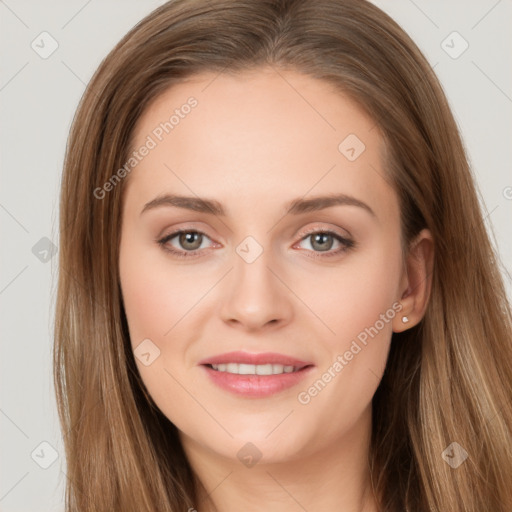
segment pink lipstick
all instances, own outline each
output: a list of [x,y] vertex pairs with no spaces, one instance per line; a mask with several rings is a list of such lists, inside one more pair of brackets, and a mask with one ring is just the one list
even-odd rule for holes
[[241,396],[257,398],[267,397],[297,385],[315,367],[312,363],[278,353],[262,353],[256,354],[240,351],[221,354],[198,362],[205,370],[212,382],[221,388]]

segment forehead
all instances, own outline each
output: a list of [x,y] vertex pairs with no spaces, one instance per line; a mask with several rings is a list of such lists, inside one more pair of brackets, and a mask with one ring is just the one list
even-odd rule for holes
[[328,192],[334,190],[362,195],[370,202],[375,202],[382,193],[389,193],[382,161],[383,140],[375,122],[356,104],[324,81],[293,71],[265,69],[237,74],[202,73],[171,87],[154,100],[139,119],[134,132],[132,151],[142,147],[151,139],[153,147],[129,175],[130,187],[135,187],[145,196],[178,187],[184,192],[227,197],[227,189],[238,197],[267,198],[288,195],[292,197]]
[[[172,86],[154,100],[139,119],[134,131],[136,142],[142,142],[144,136],[151,133],[159,123],[164,123],[174,116],[172,132],[163,134],[176,139],[189,134],[187,127],[192,128],[199,143],[206,134],[208,139],[218,139],[224,132],[234,136],[232,128],[245,128],[240,135],[258,132],[259,138],[266,134],[271,141],[276,128],[281,130],[279,140],[308,140],[318,142],[323,138],[330,147],[350,131],[369,143],[378,141],[379,135],[375,122],[357,105],[328,82],[291,70],[275,70],[270,67],[234,74],[216,74],[211,72],[198,74]],[[198,104],[190,110],[186,104],[192,97]],[[213,123],[216,129],[211,131]],[[188,117],[189,121],[181,123]]]

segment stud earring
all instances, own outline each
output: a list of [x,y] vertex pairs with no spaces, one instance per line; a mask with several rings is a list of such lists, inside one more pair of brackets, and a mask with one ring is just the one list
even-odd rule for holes
[[405,323],[406,323],[410,320],[409,319],[407,316],[403,316],[402,318],[402,322]]

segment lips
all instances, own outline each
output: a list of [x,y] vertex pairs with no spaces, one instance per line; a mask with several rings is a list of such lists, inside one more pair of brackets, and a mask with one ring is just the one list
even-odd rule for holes
[[313,363],[305,361],[289,356],[277,353],[266,352],[257,354],[240,351],[235,351],[233,352],[225,353],[201,360],[198,364],[211,366],[212,365],[235,363],[254,365],[264,365],[269,364],[287,366],[292,366],[298,370],[302,369],[313,364]]
[[[241,351],[237,351],[214,356],[200,361],[199,365],[213,384],[226,391],[239,396],[249,398],[264,398],[279,393],[296,386],[315,370],[312,363],[289,356],[276,353],[265,353],[253,354]],[[233,368],[238,373],[230,373]],[[274,373],[269,373],[271,366]]]

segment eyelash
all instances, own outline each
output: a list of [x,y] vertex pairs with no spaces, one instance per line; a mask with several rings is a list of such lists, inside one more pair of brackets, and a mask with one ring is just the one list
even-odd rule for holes
[[[299,242],[301,242],[314,234],[321,234],[332,235],[336,240],[342,244],[342,247],[336,250],[322,253],[321,251],[307,251],[310,252],[317,253],[311,258],[327,258],[336,256],[342,253],[353,249],[356,245],[354,241],[341,236],[335,232],[327,230],[312,229],[305,232]],[[182,251],[170,248],[165,244],[182,233],[194,233],[202,235],[209,238],[204,232],[198,230],[188,229],[181,230],[178,230],[158,240],[156,240],[163,250],[179,258],[192,258],[199,257],[200,248],[193,251]]]

